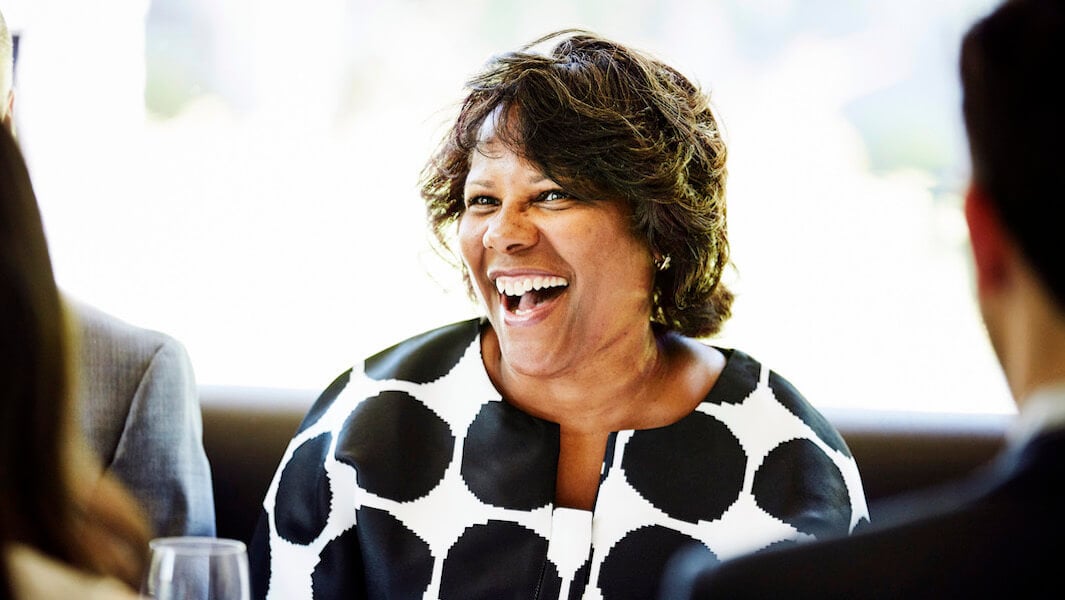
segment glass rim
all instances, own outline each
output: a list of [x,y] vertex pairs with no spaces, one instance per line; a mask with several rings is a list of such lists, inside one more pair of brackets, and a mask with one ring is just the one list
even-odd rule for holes
[[174,536],[155,538],[149,541],[149,549],[154,550],[166,549],[188,554],[209,555],[240,553],[246,552],[246,546],[241,540],[203,536]]

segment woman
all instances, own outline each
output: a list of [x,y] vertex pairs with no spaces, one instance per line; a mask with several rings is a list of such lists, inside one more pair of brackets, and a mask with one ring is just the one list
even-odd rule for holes
[[729,315],[732,296],[719,279],[728,259],[724,203],[725,147],[707,98],[675,69],[628,48],[582,31],[552,34],[519,51],[497,57],[471,83],[457,120],[424,174],[422,191],[437,239],[458,246],[464,276],[487,317],[430,331],[375,355],[334,382],[307,415],[269,489],[252,553],[255,592],[273,598],[652,598],[664,564],[677,548],[698,542],[715,559],[815,536],[845,534],[868,516],[857,469],[839,434],[783,379],[740,351],[715,348],[694,340],[715,334]]
[[145,561],[149,531],[137,506],[117,483],[105,477],[100,466],[93,461],[79,433],[70,400],[69,331],[54,279],[40,217],[22,156],[8,128],[0,126],[0,332],[0,463],[0,598],[51,599],[130,599],[138,596],[131,590],[138,585]]

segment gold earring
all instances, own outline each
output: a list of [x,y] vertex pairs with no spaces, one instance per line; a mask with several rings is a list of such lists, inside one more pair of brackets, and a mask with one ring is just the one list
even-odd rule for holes
[[668,254],[664,256],[655,260],[654,262],[655,266],[658,271],[666,271],[670,266],[671,258]]

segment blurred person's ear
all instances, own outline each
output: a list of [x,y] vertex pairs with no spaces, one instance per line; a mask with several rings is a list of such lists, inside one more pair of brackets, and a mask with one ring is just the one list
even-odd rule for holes
[[965,198],[965,215],[969,230],[970,240],[975,267],[976,287],[981,298],[1000,292],[1009,281],[1009,272],[1010,256],[1013,251],[1013,245],[1001,222],[996,210],[984,189],[974,182],[969,188]]

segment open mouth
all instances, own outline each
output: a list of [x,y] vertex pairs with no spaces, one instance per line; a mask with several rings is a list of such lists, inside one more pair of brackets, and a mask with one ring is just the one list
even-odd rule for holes
[[522,315],[532,311],[535,307],[560,295],[569,284],[564,278],[553,276],[537,276],[535,277],[499,277],[495,283],[498,291],[502,297],[503,305],[507,311],[517,315]]

